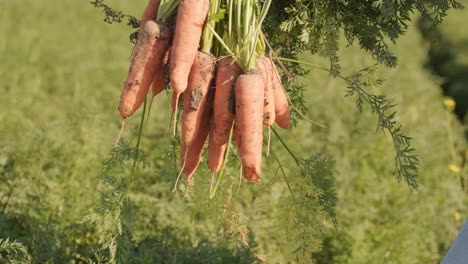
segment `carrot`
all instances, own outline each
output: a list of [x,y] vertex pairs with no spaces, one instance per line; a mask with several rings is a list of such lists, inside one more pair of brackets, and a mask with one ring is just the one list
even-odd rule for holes
[[133,114],[141,105],[145,99],[150,85],[153,80],[154,75],[157,71],[162,69],[162,63],[161,63],[167,49],[170,33],[169,28],[158,22],[150,20],[145,23],[141,29],[136,47],[132,57],[132,61],[129,70],[127,79],[121,97],[119,108],[120,114],[124,119]]
[[166,72],[163,65],[161,65],[161,67],[157,70],[153,79],[152,86],[152,97],[156,96],[158,94],[164,90],[166,77]]
[[275,121],[275,106],[274,93],[272,81],[273,74],[271,66],[267,57],[262,57],[258,59],[258,67],[261,72],[265,82],[264,91],[264,98],[263,119],[263,123],[267,126],[272,126]]
[[181,146],[181,163],[184,169],[184,172],[188,183],[190,180],[197,168],[200,162],[202,150],[210,130],[210,126],[212,115],[213,110],[212,103],[214,95],[214,89],[209,89],[206,101],[201,118],[199,129],[199,131],[187,150],[187,145],[183,144]]
[[218,145],[223,145],[228,141],[231,125],[234,119],[235,105],[234,88],[237,77],[240,75],[241,71],[237,64],[232,64],[232,58],[225,58],[220,60],[217,72],[216,81],[216,90],[214,102],[214,122],[213,141]]
[[212,55],[201,52],[198,52],[194,63],[193,63],[189,77],[189,84],[187,89],[184,93],[183,99],[184,109],[182,117],[182,143],[186,145],[188,149],[197,134],[198,134],[200,124],[208,93],[215,70],[215,59]]
[[155,96],[164,90],[165,86],[166,74],[166,72],[163,65],[159,70],[157,70],[153,79],[152,86],[152,97],[150,101],[148,110],[148,114],[147,118],[148,118],[151,112],[152,106],[154,99]]
[[260,73],[250,73],[241,75],[237,78],[235,88],[236,110],[236,125],[238,141],[239,151],[242,163],[244,176],[248,181],[256,181],[260,179],[261,172],[262,152],[262,142],[263,138],[262,131],[263,113],[264,91],[264,81]]
[[151,20],[153,20],[156,18],[158,11],[160,3],[160,0],[149,0],[149,1],[146,7],[142,16],[140,24],[140,29],[147,21]]
[[[202,31],[209,7],[209,0],[184,0],[179,2],[177,13],[176,29],[172,46],[170,62],[170,79],[172,87],[176,93],[177,97],[187,89],[188,78],[191,71],[191,67],[196,57]],[[176,110],[178,105],[176,99]]]
[[170,51],[170,47],[169,46],[166,50],[164,57],[161,63],[161,67],[159,69],[155,74],[152,84],[152,97],[156,96],[158,94],[163,91],[166,85],[167,68],[166,67],[168,63]]
[[215,143],[214,138],[214,120],[212,120],[211,127],[209,132],[208,149],[208,165],[212,173],[217,173],[221,169],[224,158],[225,153],[227,146],[230,143],[225,143],[220,145]]
[[288,106],[288,99],[285,92],[284,88],[281,83],[281,79],[279,74],[271,58],[267,58],[268,63],[272,70],[273,75],[272,76],[272,81],[274,94],[275,116],[275,121],[281,128],[285,129],[289,129],[290,125],[290,114]]

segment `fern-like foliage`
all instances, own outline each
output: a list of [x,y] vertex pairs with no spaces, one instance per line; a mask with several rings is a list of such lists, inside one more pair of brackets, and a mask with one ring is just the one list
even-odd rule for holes
[[298,263],[313,263],[312,254],[321,250],[323,236],[327,234],[336,224],[336,214],[335,209],[336,201],[335,180],[332,173],[335,163],[325,152],[319,152],[306,159],[296,159],[300,169],[296,171],[291,177],[284,175],[287,184],[290,192],[289,196],[285,197],[281,211],[282,219],[281,224],[288,240],[289,254],[291,259]]
[[349,77],[340,77],[348,83],[346,97],[356,97],[356,106],[362,112],[364,102],[368,105],[373,113],[378,116],[377,131],[388,132],[391,136],[395,152],[395,173],[399,182],[403,178],[411,189],[418,189],[417,175],[420,162],[411,143],[412,138],[408,136],[402,131],[401,127],[395,119],[397,114],[393,109],[395,105],[383,95],[376,95],[368,93],[364,88],[373,87],[383,84],[383,79],[375,79],[370,77],[376,69],[375,65],[364,69]]
[[28,252],[27,248],[22,244],[18,242],[14,241],[10,241],[9,238],[3,239],[0,238],[0,263],[4,263],[21,264],[32,263],[32,258]]
[[137,150],[135,147],[131,147],[124,139],[121,139],[116,147],[112,148],[108,155],[108,159],[103,162],[103,166],[100,171],[100,176],[105,176],[109,174],[111,170],[116,168],[123,169],[126,164],[129,160],[136,160],[137,163],[144,163],[144,154],[141,150]]
[[130,188],[132,182],[122,177],[118,178],[111,175],[116,169],[124,170],[125,166],[131,162],[144,163],[142,153],[137,149],[131,147],[122,139],[117,146],[111,149],[108,159],[103,162],[103,167],[100,172],[104,189],[100,193],[100,202],[92,212],[84,218],[83,222],[91,224],[95,229],[100,243],[99,257],[109,263],[125,263],[131,255],[132,251],[132,247],[129,229],[132,221],[131,205],[128,196]]
[[[380,63],[393,68],[397,63],[397,59],[389,48],[389,43],[395,43],[399,36],[405,33],[411,18],[411,14],[417,10],[434,25],[440,24],[450,8],[463,8],[459,1],[451,0],[406,0],[402,1],[384,0],[362,1],[337,0],[333,1],[323,0],[287,0],[285,1],[273,1],[271,15],[268,20],[266,31],[274,46],[292,50],[297,53],[308,50],[313,54],[317,54],[329,59],[331,72],[336,75],[340,70],[338,57],[340,32],[343,31],[350,46],[356,42]],[[283,34],[278,34],[278,26]]]
[[250,250],[257,260],[261,262],[267,262],[267,256],[260,254],[256,253],[251,246],[252,241],[250,241],[249,236],[249,230],[246,225],[241,214],[235,207],[235,200],[233,202],[232,185],[226,190],[226,198],[223,205],[223,223],[225,236],[229,239],[238,238],[244,247]]

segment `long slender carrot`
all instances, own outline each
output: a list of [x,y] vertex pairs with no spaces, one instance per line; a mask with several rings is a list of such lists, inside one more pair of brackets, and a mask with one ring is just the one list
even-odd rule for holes
[[260,73],[250,73],[241,75],[237,78],[235,87],[236,109],[236,129],[238,134],[238,138],[239,151],[241,158],[244,176],[248,181],[256,181],[260,179],[261,173],[262,151],[262,144],[263,136],[262,132],[263,114],[264,92],[264,80]]
[[272,80],[274,95],[275,115],[275,121],[281,128],[285,129],[289,129],[290,125],[290,114],[288,106],[288,99],[285,92],[283,85],[281,83],[281,79],[279,74],[271,58],[266,58],[272,70],[273,75],[272,76]]
[[[155,96],[162,92],[167,85],[167,73],[168,59],[170,51],[170,47],[168,47],[165,52],[165,54],[161,62],[157,62],[161,65],[158,65],[152,83],[152,98],[151,98],[148,110],[148,118],[152,107],[153,102]],[[169,46],[170,41],[169,39],[168,44]]]
[[237,77],[241,74],[241,70],[237,64],[232,64],[232,58],[221,58],[217,71],[216,82],[216,90],[214,102],[214,122],[213,141],[218,145],[224,145],[228,140],[232,122],[234,121],[235,103],[234,88]]
[[156,96],[158,94],[164,90],[166,77],[166,72],[164,68],[164,65],[160,65],[162,66],[157,68],[159,68],[155,73],[152,84],[152,97]]
[[[153,97],[163,91],[166,86],[168,78],[168,65],[170,53],[170,47],[168,47],[165,52],[165,54],[161,62],[161,66],[155,74],[152,84],[152,95]],[[172,40],[169,40],[168,44],[170,44]]]
[[265,82],[264,91],[264,100],[263,117],[263,121],[264,125],[268,126],[272,126],[275,121],[275,101],[274,96],[273,85],[272,81],[273,75],[271,64],[269,62],[268,58],[265,57],[257,58],[258,62],[258,67],[261,72]]
[[224,158],[224,154],[226,150],[228,142],[220,145],[215,143],[214,138],[214,120],[212,120],[212,121],[209,134],[208,147],[208,165],[212,173],[217,173],[221,169]]
[[[187,182],[191,182],[190,181],[200,162],[202,150],[209,133],[210,129],[210,125],[212,117],[214,89],[209,89],[207,97],[201,118],[201,121],[199,125],[199,131],[188,149],[186,144],[182,144],[181,149],[181,163],[184,168],[184,172],[186,176]],[[185,154],[186,150],[188,152]]]
[[163,67],[161,63],[167,49],[170,35],[170,30],[161,23],[150,20],[145,23],[141,29],[135,51],[134,51],[126,82],[123,90],[119,107],[120,114],[124,119],[133,114],[141,105],[145,99],[149,88],[156,72]]
[[160,3],[160,0],[149,0],[147,5],[145,9],[141,18],[140,25],[140,29],[147,21],[151,20],[154,20],[157,16],[158,11]]
[[[177,97],[187,89],[188,80],[192,65],[196,57],[205,20],[208,13],[209,5],[209,0],[184,0],[179,2],[177,14],[176,28],[171,52],[170,65],[170,78],[172,87],[176,93]],[[176,99],[176,110],[178,106]]]
[[207,96],[215,70],[215,59],[212,55],[201,52],[198,52],[195,61],[192,66],[189,78],[189,82],[187,90],[184,93],[183,99],[184,109],[182,116],[182,143],[189,149],[192,142],[198,133]]

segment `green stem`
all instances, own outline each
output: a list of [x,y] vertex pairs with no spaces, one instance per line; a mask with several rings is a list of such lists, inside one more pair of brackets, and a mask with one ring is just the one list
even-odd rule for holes
[[167,24],[170,19],[176,14],[176,12],[179,2],[178,0],[161,0],[157,16],[157,20],[161,21],[163,24]]
[[274,157],[278,164],[283,176],[283,178],[285,181],[292,198],[295,200],[295,197],[291,187],[288,179],[285,172],[283,167],[279,159],[276,154],[272,151],[271,150],[271,155]]
[[141,118],[140,125],[138,133],[137,141],[136,146],[136,152],[135,157],[133,163],[131,174],[130,182],[126,192],[126,196],[128,196],[134,181],[136,165],[139,157],[139,149],[142,132],[144,124],[146,108],[147,104],[147,98],[145,98],[143,109],[143,112]]
[[212,53],[213,43],[213,35],[214,29],[217,23],[216,18],[216,16],[219,11],[220,4],[220,0],[210,0],[209,3],[210,1],[209,11],[206,20],[204,28],[203,27],[201,46],[201,51],[207,53]]
[[287,151],[295,161],[298,166],[300,165],[299,159],[296,157],[287,145],[276,131],[273,127],[271,128],[276,137],[278,138],[281,143],[285,148]]
[[330,73],[332,71],[327,68],[320,65],[311,63],[304,61],[293,59],[281,57],[274,57],[271,59],[275,59],[283,61],[291,62],[299,64],[307,65],[312,67],[326,71]]
[[213,35],[218,41],[230,56],[234,56],[234,54],[223,40],[211,26],[208,26],[208,28],[212,31]]

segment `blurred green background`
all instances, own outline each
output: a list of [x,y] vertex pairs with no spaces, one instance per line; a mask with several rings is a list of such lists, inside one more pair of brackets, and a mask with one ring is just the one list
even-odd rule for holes
[[[117,109],[123,81],[126,77],[132,45],[127,39],[132,29],[124,23],[110,25],[103,22],[104,15],[87,1],[67,0],[1,0],[0,5],[0,196],[0,239],[16,240],[24,246],[33,263],[70,263],[107,262],[99,257],[101,242],[96,234],[96,227],[82,221],[98,204],[103,183],[97,175],[118,133],[121,121]],[[325,149],[336,163],[333,173],[336,180],[337,204],[337,227],[322,237],[324,247],[313,255],[314,262],[322,263],[440,263],[467,216],[467,191],[468,175],[465,167],[466,143],[464,123],[468,99],[468,36],[463,28],[468,16],[468,10],[450,12],[444,23],[435,31],[429,31],[417,20],[393,49],[400,60],[397,68],[391,70],[380,66],[376,77],[386,78],[386,84],[370,92],[389,96],[397,104],[398,120],[412,137],[421,160],[419,192],[412,191],[403,183],[398,183],[392,174],[394,166],[392,144],[389,136],[375,133],[376,119],[368,109],[359,114],[352,99],[344,98],[347,84],[313,68],[303,81],[308,84],[305,94],[309,109],[308,117],[327,125],[326,130],[301,121],[295,129],[280,133],[296,155],[305,157]],[[249,232],[250,249],[235,238],[227,238],[223,221],[223,190],[215,201],[208,200],[206,161],[201,164],[192,199],[187,200],[171,193],[172,166],[165,157],[172,141],[169,129],[168,93],[164,93],[156,99],[140,143],[148,164],[139,169],[130,197],[133,204],[130,247],[131,251],[124,263],[247,263],[259,261],[258,254],[264,254],[270,263],[292,262],[287,230],[282,229],[280,224],[284,219],[282,197],[288,195],[283,184],[278,184],[252,204],[250,200],[256,191],[269,183],[276,169],[272,157],[264,160],[264,183],[258,186],[242,185],[238,205],[245,227]],[[359,48],[344,48],[341,53],[342,73],[350,74],[375,62]],[[139,17],[145,1],[107,0],[107,4],[128,14]],[[286,165],[293,163],[284,149],[273,138],[272,149]],[[305,55],[303,59],[327,66],[323,59]],[[132,129],[127,127],[124,138],[131,139]],[[138,114],[131,122],[136,126],[139,119]],[[0,251],[0,255],[6,257],[7,251]]]

